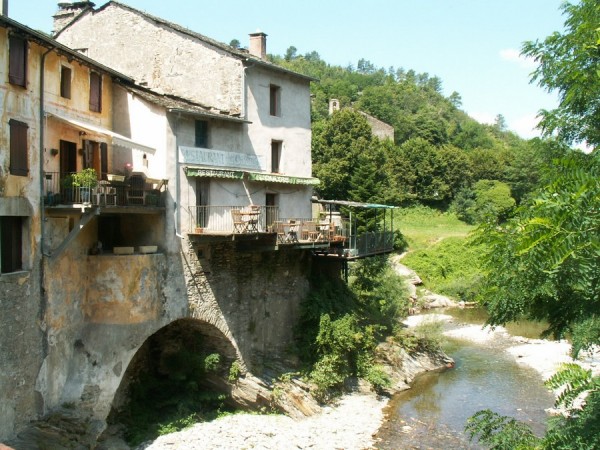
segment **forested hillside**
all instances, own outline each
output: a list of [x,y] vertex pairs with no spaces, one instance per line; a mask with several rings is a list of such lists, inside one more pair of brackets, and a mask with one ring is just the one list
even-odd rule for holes
[[[460,109],[461,101],[459,93],[454,92],[446,98],[442,93],[442,80],[434,76],[416,73],[412,70],[375,68],[368,60],[360,59],[356,67],[331,66],[315,52],[299,55],[295,47],[290,47],[284,56],[270,55],[271,61],[297,72],[317,78],[312,84],[313,156],[313,172],[322,182],[316,193],[325,198],[384,203],[405,206],[412,203],[421,203],[440,208],[454,207],[461,218],[473,224],[489,213],[497,215],[518,203],[539,184],[544,167],[555,157],[565,153],[568,148],[554,141],[537,139],[525,140],[507,130],[503,117],[499,114],[494,125],[480,124]],[[395,131],[395,141],[382,141],[372,136],[369,124],[359,110],[393,126]],[[340,100],[341,111],[329,116],[329,99]]]

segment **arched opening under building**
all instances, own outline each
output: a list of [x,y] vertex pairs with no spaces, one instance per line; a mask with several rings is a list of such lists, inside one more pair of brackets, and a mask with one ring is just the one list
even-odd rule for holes
[[175,431],[196,422],[213,419],[222,413],[236,409],[228,395],[228,381],[237,368],[236,351],[229,339],[214,326],[196,319],[180,319],[164,327],[149,337],[132,358],[114,398],[108,420],[109,430],[116,430],[131,444],[137,444],[165,433]]

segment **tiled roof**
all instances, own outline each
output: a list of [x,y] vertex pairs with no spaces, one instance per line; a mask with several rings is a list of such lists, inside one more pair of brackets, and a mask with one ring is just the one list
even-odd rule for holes
[[74,59],[83,64],[105,73],[115,78],[129,82],[133,82],[133,79],[102,64],[58,42],[48,35],[39,31],[30,28],[18,22],[3,15],[0,15],[0,26],[17,30],[24,35],[30,40],[35,42],[42,46]]
[[225,112],[220,111],[213,108],[198,104],[176,96],[160,94],[142,86],[130,84],[122,84],[123,87],[143,99],[147,101],[166,108],[167,110],[179,112],[186,114],[242,123],[249,123],[248,121],[236,115],[231,115]]

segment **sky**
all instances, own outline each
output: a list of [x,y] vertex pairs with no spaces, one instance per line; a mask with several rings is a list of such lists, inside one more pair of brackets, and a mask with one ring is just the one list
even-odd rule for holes
[[[534,129],[538,110],[555,108],[558,97],[529,81],[535,66],[534,62],[519,56],[523,42],[544,38],[555,31],[562,31],[565,18],[560,9],[562,0],[295,0],[120,0],[125,4],[186,27],[223,43],[236,39],[244,46],[248,46],[248,34],[259,30],[267,34],[267,52],[282,56],[290,46],[296,47],[298,55],[316,51],[325,62],[331,65],[356,66],[360,59],[368,60],[377,68],[402,68],[442,79],[443,95],[459,93],[462,99],[462,109],[480,122],[492,123],[499,113],[504,117],[509,128],[527,139],[540,134]],[[9,0],[8,16],[32,28],[49,33],[52,29],[52,16],[57,10],[57,0]],[[96,7],[103,5],[105,0],[96,0]]]

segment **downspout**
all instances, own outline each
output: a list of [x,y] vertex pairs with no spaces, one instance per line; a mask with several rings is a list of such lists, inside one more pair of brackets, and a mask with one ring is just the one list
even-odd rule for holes
[[175,183],[176,194],[174,209],[175,218],[174,216],[175,228],[175,235],[181,239],[185,237],[181,234],[180,213],[180,174],[179,149],[178,140],[179,142],[178,133],[179,123],[181,115],[182,114],[178,113],[176,118],[175,125]]
[[[39,139],[39,179],[40,196],[39,200],[40,206],[40,250],[41,254],[40,261],[40,322],[44,323],[48,305],[45,287],[44,286],[44,256],[47,256],[44,251],[45,241],[44,237],[45,229],[44,188],[45,177],[44,170],[44,154],[45,132],[44,98],[45,76],[45,63],[47,55],[57,47],[51,47],[42,55],[40,65],[40,73],[39,112],[40,116]],[[48,354],[48,334],[47,327],[44,327],[42,343],[42,356],[44,361]]]
[[44,88],[45,86],[45,63],[47,55],[57,47],[51,47],[41,56],[40,70],[39,115],[40,115],[39,140],[39,173],[40,203],[40,227],[41,231],[40,244],[41,251],[43,256],[48,256],[44,251],[44,224],[45,220],[44,199],[44,183],[45,179],[44,166],[44,154],[45,132]]

